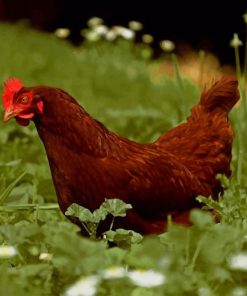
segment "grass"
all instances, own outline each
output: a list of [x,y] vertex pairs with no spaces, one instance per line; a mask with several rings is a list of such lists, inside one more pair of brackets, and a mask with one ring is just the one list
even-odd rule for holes
[[[210,214],[204,211],[195,210],[190,213],[193,227],[187,228],[171,225],[168,233],[163,234],[159,237],[149,237],[137,244],[141,240],[132,233],[109,233],[116,240],[130,242],[109,250],[104,241],[89,240],[78,235],[78,228],[63,217],[58,208],[44,149],[33,126],[26,128],[18,126],[14,121],[0,126],[0,269],[0,295],[61,295],[81,277],[90,282],[90,276],[97,276],[97,295],[218,295],[247,295],[247,267],[236,266],[237,255],[242,254],[246,259],[247,205],[247,177],[246,138],[247,130],[245,109],[246,91],[241,83],[242,102],[231,112],[231,117],[236,133],[233,150],[232,175],[231,181],[223,180],[227,189],[224,196],[217,202],[201,199],[209,208],[213,208],[222,218],[221,223],[215,224]],[[53,36],[30,30],[23,25],[0,24],[0,65],[2,81],[10,76],[17,76],[27,85],[45,84],[60,87],[72,94],[92,115],[120,134],[140,142],[150,142],[162,133],[185,119],[190,109],[199,98],[199,88],[186,77],[181,77],[174,57],[177,79],[164,76],[157,78],[152,76],[150,70],[153,62],[142,58],[141,48],[128,41],[120,40],[114,43],[98,42],[75,48],[65,42],[58,40]],[[145,287],[131,279],[131,270],[137,270],[144,277],[143,270],[153,270],[164,276],[164,283],[156,287]],[[113,266],[124,268],[126,274],[114,279],[106,279],[105,275]],[[1,246],[14,246],[16,254],[12,256],[8,251],[3,252]],[[51,254],[41,260],[40,254]]]

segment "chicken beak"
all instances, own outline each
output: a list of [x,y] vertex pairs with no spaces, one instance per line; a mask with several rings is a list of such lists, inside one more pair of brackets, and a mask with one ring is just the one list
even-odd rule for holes
[[3,122],[6,122],[17,115],[16,114],[14,111],[15,110],[9,109],[5,111],[4,114]]

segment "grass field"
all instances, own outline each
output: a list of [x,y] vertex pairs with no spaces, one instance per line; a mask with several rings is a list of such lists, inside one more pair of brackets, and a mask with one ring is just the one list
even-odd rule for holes
[[[56,198],[44,149],[33,125],[26,128],[18,126],[14,121],[0,125],[0,295],[124,295],[141,296],[162,295],[193,295],[206,296],[221,295],[242,296],[247,295],[247,160],[246,154],[247,142],[247,120],[246,77],[239,73],[241,97],[241,103],[230,114],[236,134],[233,148],[232,177],[230,181],[223,179],[226,189],[224,196],[217,202],[201,198],[207,207],[215,209],[221,217],[221,223],[215,224],[210,214],[203,210],[192,210],[191,215],[192,227],[187,228],[171,225],[168,232],[160,236],[146,237],[140,243],[141,237],[131,232],[117,232],[114,239],[120,247],[108,249],[105,240],[89,240],[78,235],[78,227],[72,224],[61,214],[56,202]],[[10,76],[17,76],[28,86],[41,84],[55,86],[64,89],[74,96],[85,108],[91,114],[115,132],[140,142],[151,142],[165,131],[181,122],[189,115],[190,109],[199,98],[200,90],[189,78],[179,76],[172,78],[165,75],[153,76],[151,69],[163,60],[153,61],[142,57],[143,47],[135,45],[131,41],[103,42],[88,43],[76,48],[54,36],[30,30],[23,25],[0,24],[0,70],[2,82]]]

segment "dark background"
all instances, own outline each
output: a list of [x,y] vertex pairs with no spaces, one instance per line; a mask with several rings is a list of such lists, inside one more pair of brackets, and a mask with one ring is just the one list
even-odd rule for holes
[[[48,31],[53,31],[59,27],[68,27],[72,32],[71,39],[74,44],[79,44],[82,40],[80,33],[81,28],[86,27],[86,23],[89,18],[95,16],[102,17],[107,25],[122,25],[127,26],[129,20],[137,20],[144,24],[144,32],[152,34],[155,38],[156,42],[154,45],[157,53],[159,41],[163,39],[170,39],[178,43],[182,41],[186,41],[195,49],[206,49],[211,51],[217,55],[222,64],[230,63],[234,65],[234,58],[233,49],[229,47],[229,43],[232,37],[234,32],[238,33],[242,41],[245,41],[246,35],[246,30],[242,15],[246,12],[246,5],[245,1],[222,1],[218,0],[199,1],[195,2],[187,1],[127,1],[104,1],[46,0],[39,1],[21,0],[0,0],[0,19],[10,21],[14,21],[25,18],[30,20],[32,25],[37,28]],[[242,46],[241,51],[241,56],[243,56],[244,49]]]

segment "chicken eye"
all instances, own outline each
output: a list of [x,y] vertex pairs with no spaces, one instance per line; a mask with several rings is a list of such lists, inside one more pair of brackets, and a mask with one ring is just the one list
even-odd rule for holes
[[27,103],[28,99],[28,98],[29,97],[25,96],[21,98],[20,103],[23,104]]

